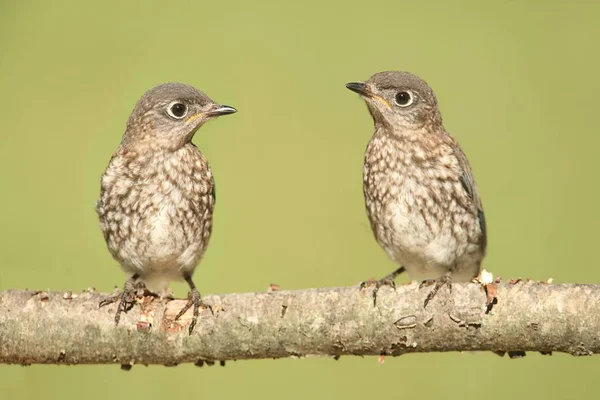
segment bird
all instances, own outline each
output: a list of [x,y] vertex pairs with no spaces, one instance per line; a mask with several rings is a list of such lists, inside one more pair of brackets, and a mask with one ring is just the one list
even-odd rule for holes
[[99,307],[118,302],[114,321],[118,325],[121,313],[132,309],[136,291],[142,286],[153,293],[166,290],[170,282],[184,279],[190,287],[188,301],[174,319],[178,319],[193,305],[193,317],[188,329],[191,335],[197,322],[200,307],[213,309],[204,303],[192,279],[195,268],[201,260],[209,243],[213,225],[212,217],[216,199],[215,182],[207,159],[191,141],[195,134],[208,120],[237,112],[233,107],[216,103],[201,91],[187,84],[172,82],[152,87],[137,102],[127,122],[126,128],[117,151],[113,154],[101,179],[100,195],[96,207],[101,229],[110,254],[130,276],[120,293],[100,301]]
[[[452,282],[468,282],[478,275],[487,250],[487,229],[483,205],[469,161],[458,143],[445,129],[435,93],[425,81],[416,75],[403,71],[384,71],[374,75],[366,81],[346,83],[346,88],[359,94],[365,102],[374,123],[374,131],[365,151],[363,170],[363,191],[366,209],[372,231],[378,244],[399,267],[391,273],[375,282],[373,301],[375,306],[378,289],[385,285],[395,288],[395,278],[406,271],[412,279],[421,280],[419,288],[433,286],[424,301],[424,308],[445,284],[451,292]],[[364,281],[359,285],[363,288],[368,284]]]

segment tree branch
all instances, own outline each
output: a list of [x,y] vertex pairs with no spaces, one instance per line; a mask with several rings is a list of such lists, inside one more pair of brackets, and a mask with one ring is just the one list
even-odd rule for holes
[[572,284],[554,285],[526,282],[492,285],[497,291],[498,303],[486,314],[486,293],[482,286],[474,283],[453,285],[452,294],[444,287],[424,310],[423,301],[429,290],[419,288],[416,283],[398,286],[396,291],[382,287],[377,298],[377,305],[373,306],[370,288],[362,290],[352,287],[205,296],[205,301],[214,307],[214,315],[204,309],[193,334],[189,336],[186,328],[191,318],[191,310],[176,323],[172,320],[186,300],[160,300],[148,296],[138,299],[138,305],[122,317],[118,328],[113,321],[116,304],[98,309],[98,302],[108,295],[88,291],[78,294],[59,292],[10,291],[0,292],[0,363],[33,364],[154,364],[175,365],[179,363],[224,360],[276,358],[311,355],[398,355],[415,352],[478,351],[512,352],[517,355],[524,351],[563,352],[579,356],[600,352],[600,286]]

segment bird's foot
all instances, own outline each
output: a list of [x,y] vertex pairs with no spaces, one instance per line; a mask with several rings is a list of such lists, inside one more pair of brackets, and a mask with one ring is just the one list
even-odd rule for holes
[[371,280],[367,281],[361,283],[359,287],[360,290],[374,283],[375,285],[372,293],[373,299],[373,306],[376,306],[377,294],[379,290],[382,286],[388,286],[396,290],[395,278],[399,275],[405,271],[404,267],[401,267],[379,280],[375,281]]
[[430,301],[434,298],[441,287],[446,285],[451,293],[452,288],[451,275],[445,275],[437,279],[431,279],[425,280],[419,285],[419,289],[424,288],[422,287],[434,285],[433,288],[427,296],[424,302],[424,309]]
[[214,312],[212,306],[207,304],[202,301],[199,291],[194,287],[189,293],[188,297],[188,301],[184,307],[180,311],[175,318],[177,321],[187,310],[193,306],[193,317],[189,327],[189,334],[191,335],[196,324],[199,316],[199,310],[201,306],[204,308],[208,308],[214,316]]
[[136,282],[138,277],[135,275],[126,281],[120,294],[115,295],[102,300],[99,304],[99,308],[113,303],[118,302],[117,309],[114,319],[116,325],[118,325],[122,311],[126,313],[133,308],[133,307],[137,298],[141,290],[142,296],[146,289],[143,282]]

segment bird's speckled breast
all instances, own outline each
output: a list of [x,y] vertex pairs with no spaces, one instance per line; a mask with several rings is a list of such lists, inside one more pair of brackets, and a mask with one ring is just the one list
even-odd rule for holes
[[137,152],[120,150],[112,159],[102,179],[101,194],[97,207],[100,223],[110,251],[126,270],[140,274],[143,278],[146,274],[158,275],[165,274],[166,281],[180,278],[182,271],[192,271],[200,260],[208,244],[212,228],[212,214],[215,202],[214,182],[208,162],[195,146],[188,144],[175,151],[143,151]]
[[422,138],[418,141],[397,138],[376,132],[367,148],[364,165],[363,184],[367,213],[375,236],[379,244],[396,263],[403,265],[414,279],[437,278],[452,269],[456,280],[469,279],[478,271],[481,258],[477,245],[479,232],[475,209],[471,205],[460,183],[460,168],[451,148],[435,138]]

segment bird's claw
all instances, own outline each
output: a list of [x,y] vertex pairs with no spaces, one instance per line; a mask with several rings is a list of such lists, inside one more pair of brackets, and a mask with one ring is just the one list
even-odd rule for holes
[[373,298],[373,306],[376,306],[377,294],[379,290],[382,286],[387,286],[391,287],[395,292],[396,288],[396,285],[394,280],[389,278],[390,277],[386,277],[384,278],[379,280],[375,282],[375,287],[372,294]]
[[440,278],[436,279],[430,279],[422,281],[420,285],[419,284],[419,289],[428,286],[434,285],[433,289],[429,292],[424,302],[424,309],[433,298],[434,298],[441,287],[446,285],[451,293],[452,288],[451,278],[449,275],[445,275]]
[[376,302],[377,294],[379,290],[382,286],[388,286],[395,290],[396,290],[396,286],[395,281],[396,277],[404,272],[405,268],[401,266],[397,269],[383,278],[377,281],[371,280],[365,281],[360,284],[360,290],[374,283],[375,287],[372,294],[373,298],[373,306],[376,306]]
[[117,309],[114,319],[115,325],[119,324],[121,313],[125,312],[126,313],[133,308],[136,299],[141,289],[143,294],[145,290],[145,286],[143,282],[135,282],[136,276],[126,281],[122,290],[121,293],[107,298],[103,300],[99,303],[99,308],[118,302]]
[[375,283],[375,280],[372,278],[371,278],[368,280],[360,282],[359,286],[359,290],[362,290],[369,286],[370,286]]
[[387,276],[377,281],[371,280],[361,282],[359,286],[359,290],[363,289],[374,284],[375,286],[372,293],[373,301],[373,306],[376,306],[377,294],[379,290],[382,286],[388,286],[395,290],[396,290],[396,285],[394,279]]
[[190,335],[191,335],[197,322],[199,315],[199,311],[201,306],[210,310],[211,313],[214,317],[214,312],[212,306],[203,302],[200,295],[199,291],[195,288],[189,292],[188,301],[184,307],[180,311],[174,319],[177,320],[186,313],[185,312],[193,306],[193,316],[188,330]]

